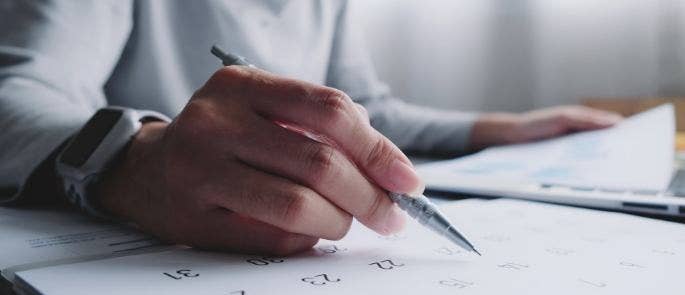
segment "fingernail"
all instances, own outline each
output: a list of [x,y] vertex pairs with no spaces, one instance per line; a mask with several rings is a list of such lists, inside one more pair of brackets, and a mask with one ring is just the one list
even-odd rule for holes
[[396,204],[393,204],[386,217],[384,226],[382,234],[387,235],[399,232],[403,229],[406,222],[406,213],[399,208]]
[[418,179],[420,180],[419,184],[416,189],[407,193],[408,195],[413,196],[418,196],[423,195],[423,194],[425,190],[425,185],[422,180]]
[[389,181],[392,187],[386,188],[391,191],[401,193],[413,193],[420,190],[423,193],[423,185],[419,177],[413,168],[408,165],[402,161],[397,159],[389,166],[388,173]]

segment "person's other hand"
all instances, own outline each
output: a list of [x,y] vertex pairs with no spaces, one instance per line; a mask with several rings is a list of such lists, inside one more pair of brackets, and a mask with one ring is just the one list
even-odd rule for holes
[[388,198],[385,191],[410,192],[420,189],[421,183],[407,157],[385,137],[371,127],[364,111],[341,91],[274,75],[260,70],[232,66],[220,69],[197,91],[183,110],[169,125],[156,122],[147,123],[135,137],[121,161],[98,187],[103,207],[115,214],[168,241],[204,248],[243,252],[285,255],[312,247],[319,238],[341,239],[349,229],[353,217],[380,234],[389,234],[397,231],[403,226],[405,214]]
[[474,151],[488,146],[517,143],[544,139],[558,136],[574,132],[600,129],[610,127],[622,120],[621,116],[617,113],[600,110],[582,106],[559,106],[517,114],[509,113],[493,113],[485,114],[478,118],[471,132],[469,147]]

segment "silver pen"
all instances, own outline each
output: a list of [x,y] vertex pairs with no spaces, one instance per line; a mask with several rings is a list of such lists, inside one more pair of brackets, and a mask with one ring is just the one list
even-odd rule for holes
[[451,241],[467,251],[472,251],[479,255],[482,255],[475,248],[449,221],[429,199],[423,195],[417,196],[413,196],[391,192],[390,191],[389,196],[398,206],[425,227]]
[[[397,204],[400,208],[408,213],[413,218],[417,220],[420,224],[434,232],[446,238],[467,251],[471,251],[481,255],[474,247],[449,221],[429,199],[422,195],[418,196],[411,196],[404,194],[389,192],[390,199]],[[239,65],[244,66],[255,67],[243,57],[226,52],[214,44],[211,49],[211,53],[220,59],[224,66]]]

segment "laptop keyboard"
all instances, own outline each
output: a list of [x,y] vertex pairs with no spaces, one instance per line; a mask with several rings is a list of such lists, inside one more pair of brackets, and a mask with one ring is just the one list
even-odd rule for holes
[[685,169],[678,169],[672,179],[670,184],[668,188],[668,192],[674,196],[685,197]]

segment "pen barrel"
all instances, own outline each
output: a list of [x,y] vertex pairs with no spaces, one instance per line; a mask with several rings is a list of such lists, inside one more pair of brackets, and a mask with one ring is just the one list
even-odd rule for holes
[[403,210],[409,214],[413,219],[417,220],[420,224],[424,225],[428,223],[433,217],[436,213],[438,209],[424,196],[411,196],[404,194],[392,193],[392,192],[388,194],[392,200]]
[[474,251],[473,245],[460,233],[451,225],[449,221],[429,199],[424,196],[410,196],[405,194],[391,193],[388,195],[402,210],[406,211],[409,215],[423,226],[439,235],[445,237],[467,251]]

